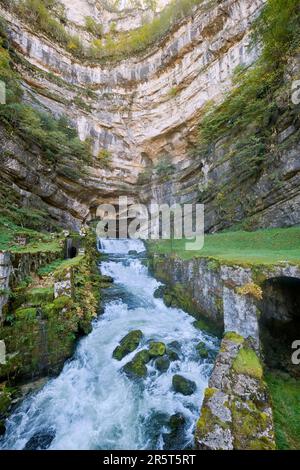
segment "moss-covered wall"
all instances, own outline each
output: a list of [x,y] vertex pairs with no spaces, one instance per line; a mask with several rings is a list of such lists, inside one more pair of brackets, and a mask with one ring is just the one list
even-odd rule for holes
[[[14,387],[42,376],[50,376],[59,373],[64,363],[73,353],[76,341],[80,336],[90,332],[92,320],[97,316],[100,297],[100,284],[101,278],[97,264],[98,256],[94,234],[88,233],[82,242],[85,247],[85,254],[72,259],[64,260],[57,256],[53,263],[54,256],[43,258],[50,262],[41,270],[36,270],[41,264],[36,262],[38,255],[34,255],[31,260],[28,254],[23,265],[30,266],[31,278],[15,285],[12,289],[6,313],[4,322],[0,328],[0,338],[5,341],[6,351],[6,364],[0,365],[0,422],[5,415],[10,404],[10,399],[14,391]],[[57,284],[61,289],[57,290]]]

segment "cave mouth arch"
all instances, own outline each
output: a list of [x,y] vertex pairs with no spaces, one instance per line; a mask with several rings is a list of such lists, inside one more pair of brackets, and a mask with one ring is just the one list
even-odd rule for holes
[[300,340],[300,279],[293,277],[275,277],[264,282],[263,289],[263,297],[259,307],[260,313],[259,323],[260,325],[260,337],[265,363],[269,369],[276,369],[288,373],[294,377],[300,378],[300,365],[293,364],[292,359],[293,350],[292,345],[295,340]]

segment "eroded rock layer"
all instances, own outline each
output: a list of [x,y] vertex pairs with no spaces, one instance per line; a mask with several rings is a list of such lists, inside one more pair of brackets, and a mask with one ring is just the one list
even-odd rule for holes
[[[189,151],[194,144],[200,118],[207,103],[213,101],[220,102],[225,94],[231,87],[232,77],[237,66],[251,64],[259,54],[255,48],[249,49],[249,31],[265,0],[226,0],[224,1],[205,1],[193,9],[192,15],[177,23],[165,38],[143,54],[114,63],[93,64],[78,60],[40,33],[33,30],[22,20],[2,7],[1,15],[7,20],[11,42],[17,53],[17,66],[22,76],[26,100],[41,109],[49,110],[56,116],[67,115],[77,128],[81,139],[91,138],[93,146],[94,160],[86,176],[76,182],[49,175],[51,184],[39,179],[30,189],[27,182],[34,178],[34,169],[27,154],[26,159],[20,151],[14,160],[12,155],[9,162],[4,161],[4,172],[22,190],[28,191],[39,197],[56,211],[67,211],[67,218],[84,220],[94,214],[94,208],[104,200],[115,201],[118,195],[125,194],[143,202],[148,202],[153,199],[160,201],[199,201],[199,183],[211,173],[214,178],[217,157],[210,154],[205,162],[201,156],[191,157]],[[176,167],[176,172],[165,180],[156,170],[157,164],[167,157]],[[221,224],[213,203],[209,202],[208,207],[209,220],[208,228],[213,229]],[[98,156],[105,149],[111,156],[110,165],[103,168]],[[45,187],[52,186],[50,194],[45,194]],[[77,23],[78,34],[84,35]],[[226,176],[226,168],[219,171]],[[79,20],[73,19],[72,28]],[[28,175],[24,179],[25,166]]]

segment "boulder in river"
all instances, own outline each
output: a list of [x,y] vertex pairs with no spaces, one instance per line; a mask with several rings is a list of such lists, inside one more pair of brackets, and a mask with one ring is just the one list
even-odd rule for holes
[[152,341],[149,345],[149,353],[152,358],[155,357],[162,356],[164,355],[166,351],[166,347],[164,343],[160,342],[156,342]]
[[139,330],[134,330],[130,332],[120,341],[120,343],[115,349],[113,352],[113,358],[120,361],[127,355],[132,352],[138,347],[143,336],[143,333]]
[[55,432],[52,430],[43,430],[34,434],[25,445],[24,450],[45,450],[49,448],[55,436]]
[[135,355],[134,358],[123,367],[123,370],[129,378],[135,379],[136,378],[145,378],[147,375],[147,369],[146,365],[150,360],[151,359],[148,351],[146,350],[142,350]]
[[197,387],[195,382],[188,379],[178,374],[173,376],[172,383],[173,388],[176,393],[180,393],[186,396],[191,395],[195,392]]
[[196,349],[199,355],[202,359],[208,358],[209,354],[208,350],[204,342],[200,341],[196,347]]
[[158,357],[155,361],[155,367],[161,372],[166,372],[168,369],[170,365],[170,361],[167,355],[166,355]]

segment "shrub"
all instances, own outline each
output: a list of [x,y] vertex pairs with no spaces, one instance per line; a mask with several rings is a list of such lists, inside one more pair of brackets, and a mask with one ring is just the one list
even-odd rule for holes
[[109,166],[111,162],[112,155],[111,152],[107,149],[101,149],[98,154],[98,160],[101,165],[105,167]]
[[85,18],[85,26],[88,32],[99,38],[101,38],[103,34],[103,28],[102,24],[97,23],[94,18],[93,18],[89,16]]

